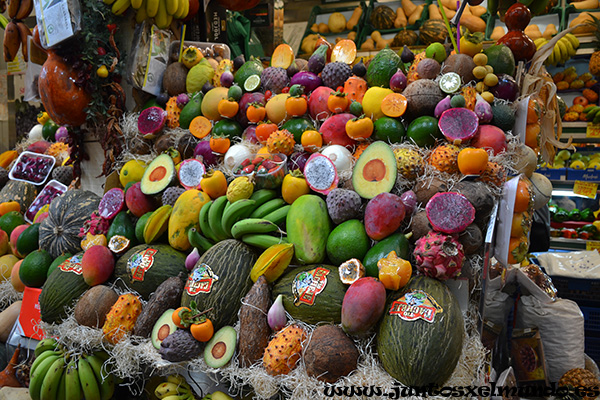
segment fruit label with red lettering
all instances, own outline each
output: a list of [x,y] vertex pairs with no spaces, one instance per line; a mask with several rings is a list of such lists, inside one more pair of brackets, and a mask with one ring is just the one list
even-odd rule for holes
[[213,286],[215,282],[219,280],[219,278],[212,270],[209,265],[202,263],[188,276],[184,290],[191,296],[197,295],[201,293],[210,293]]
[[315,269],[297,274],[292,283],[292,291],[294,298],[294,304],[297,306],[304,304],[312,306],[316,300],[316,296],[324,290],[327,284],[327,275],[331,272],[328,269],[320,267]]
[[129,276],[132,282],[136,281],[143,282],[145,274],[153,265],[155,260],[155,256],[158,251],[157,249],[149,248],[142,250],[135,253],[130,257],[127,263],[127,268]]
[[74,273],[77,275],[82,275],[82,267],[81,262],[82,258],[82,254],[78,254],[69,258],[59,265],[58,268],[64,272],[69,272]]
[[414,290],[405,294],[400,298],[392,303],[389,313],[392,315],[397,315],[402,319],[408,321],[414,321],[420,319],[430,323],[434,322],[435,314],[443,312],[443,308],[438,304],[432,296],[425,292],[420,290]]

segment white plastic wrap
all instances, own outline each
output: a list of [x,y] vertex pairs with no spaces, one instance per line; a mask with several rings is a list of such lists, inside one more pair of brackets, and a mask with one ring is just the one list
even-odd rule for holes
[[522,296],[517,306],[516,323],[516,329],[538,328],[541,336],[549,379],[550,382],[557,382],[564,373],[573,368],[584,368],[585,364],[584,347],[584,317],[577,303],[566,299],[560,299],[551,303],[545,303],[532,296]]
[[592,251],[560,252],[544,253],[537,256],[539,263],[546,271],[549,276],[561,276],[582,279],[600,279],[600,253],[594,250]]

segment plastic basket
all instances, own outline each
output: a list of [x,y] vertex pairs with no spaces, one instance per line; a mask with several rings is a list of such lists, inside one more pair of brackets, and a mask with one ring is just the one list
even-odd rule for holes
[[585,340],[585,353],[592,359],[597,363],[600,363],[600,337],[591,336],[586,333]]
[[600,306],[600,280],[588,279],[579,279],[560,276],[552,276],[552,280],[557,290],[557,293],[559,297],[573,300],[580,304],[580,306]]
[[[327,7],[315,6],[311,11],[301,43],[308,35],[320,33],[311,30],[311,26],[316,23],[327,23],[330,15],[336,12],[340,12],[345,16],[347,21],[350,18],[356,7],[357,6]],[[333,33],[319,34],[322,36],[329,42],[335,45],[335,38],[340,37],[347,38],[348,34],[353,31],[357,31],[355,42],[358,48],[359,45],[358,40],[360,30],[366,18],[367,18],[368,8],[365,2],[361,1],[359,5],[363,10],[363,11],[356,26],[351,30],[347,30],[337,33]],[[299,56],[303,54],[301,47],[299,47],[297,55]]]
[[600,335],[600,308],[584,307],[579,306],[584,316],[585,322],[585,330],[590,331],[597,332],[598,335]]

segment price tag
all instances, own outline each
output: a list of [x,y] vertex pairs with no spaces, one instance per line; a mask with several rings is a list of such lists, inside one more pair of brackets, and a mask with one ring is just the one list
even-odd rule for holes
[[575,181],[573,189],[573,193],[579,195],[585,196],[589,198],[595,199],[598,188],[598,183],[579,181]]
[[592,124],[590,121],[587,125],[586,134],[586,138],[600,138],[600,124]]
[[600,241],[587,241],[586,244],[586,250],[590,251],[595,250],[599,252],[600,254]]

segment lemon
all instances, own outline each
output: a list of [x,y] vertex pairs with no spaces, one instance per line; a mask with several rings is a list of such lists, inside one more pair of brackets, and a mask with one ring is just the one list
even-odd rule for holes
[[248,199],[253,193],[254,189],[254,185],[250,178],[246,176],[242,176],[234,179],[228,186],[226,194],[227,198],[230,203],[243,199]]
[[19,258],[11,254],[8,254],[0,257],[0,275],[3,280],[10,280],[13,266],[19,261]]
[[575,160],[577,161],[574,161],[568,166],[573,169],[579,169],[577,170],[584,169],[585,169],[585,164],[584,162],[580,160]]
[[141,181],[145,171],[147,164],[142,161],[138,160],[129,160],[121,169],[119,178],[122,186],[124,187],[130,182],[137,182]]
[[600,169],[600,160],[596,161],[595,159],[594,161],[590,162],[588,166],[588,168],[599,169]]
[[363,98],[362,107],[363,105],[363,111],[366,116],[371,118],[373,121],[385,116],[381,110],[381,101],[389,94],[394,92],[391,89],[379,87],[370,87],[366,92]]

